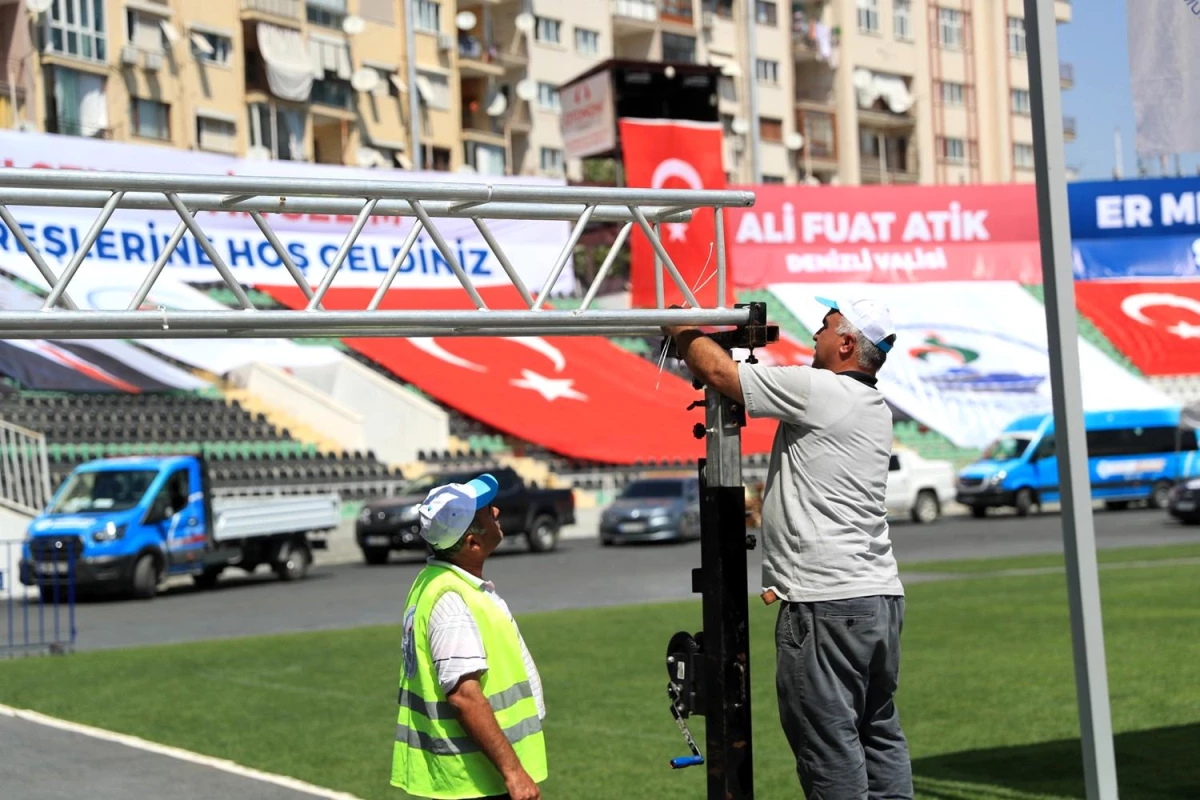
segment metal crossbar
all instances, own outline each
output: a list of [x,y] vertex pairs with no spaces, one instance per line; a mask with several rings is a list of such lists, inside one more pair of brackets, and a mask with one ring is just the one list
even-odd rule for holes
[[[105,338],[344,337],[603,335],[654,335],[665,324],[740,326],[750,321],[747,309],[724,307],[727,268],[722,209],[754,205],[753,192],[713,191],[302,179],[5,169],[0,170],[0,218],[45,281],[47,294],[41,311],[0,311],[0,338]],[[79,268],[116,211],[123,209],[173,211],[180,221],[123,312],[80,310],[68,293]],[[308,300],[304,310],[257,311],[195,215],[202,211],[245,212]],[[331,312],[321,306],[364,228],[373,217],[410,217],[415,219],[365,309]],[[428,235],[476,311],[388,311],[378,308],[421,233]],[[188,234],[211,263],[214,273],[233,293],[238,310],[182,311],[140,309],[177,248]],[[708,208],[717,210],[716,277],[720,298],[718,307],[702,308],[659,238],[662,223],[688,221],[695,210]],[[658,308],[623,311],[598,310],[590,308],[619,251],[635,225],[649,240],[656,256]],[[339,248],[314,289],[264,216],[272,213],[344,215],[354,219]],[[525,284],[485,221],[506,219],[573,222],[571,232],[535,295]],[[491,310],[437,226],[438,218],[471,219],[526,307],[520,310]],[[94,208],[99,214],[59,273],[27,238],[12,207]],[[549,292],[563,273],[587,224],[599,222],[622,223],[621,231],[577,310],[548,310]],[[680,310],[663,308],[664,270],[689,306]]]

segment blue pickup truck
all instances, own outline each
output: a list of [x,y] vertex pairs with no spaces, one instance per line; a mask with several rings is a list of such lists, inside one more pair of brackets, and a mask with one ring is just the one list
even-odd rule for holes
[[163,457],[132,457],[95,460],[78,466],[56,491],[45,511],[31,522],[22,550],[20,573],[23,585],[36,586],[47,599],[60,595],[69,584],[81,589],[111,590],[151,599],[167,576],[188,575],[202,588],[212,587],[224,569],[235,566],[249,573],[266,564],[284,581],[304,578],[312,562],[312,550],[324,547],[323,535],[340,524],[340,499],[336,494],[287,497],[214,498],[204,459],[195,455]]

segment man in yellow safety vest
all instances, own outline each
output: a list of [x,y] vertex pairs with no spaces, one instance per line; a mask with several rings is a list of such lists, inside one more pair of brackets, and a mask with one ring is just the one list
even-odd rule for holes
[[541,800],[538,784],[547,778],[547,761],[541,721],[545,714],[540,677],[508,607],[483,575],[483,564],[504,537],[492,502],[499,488],[495,478],[486,473],[465,484],[448,484],[431,489],[419,507],[420,531],[432,552],[405,600],[398,719],[390,783],[419,798]]

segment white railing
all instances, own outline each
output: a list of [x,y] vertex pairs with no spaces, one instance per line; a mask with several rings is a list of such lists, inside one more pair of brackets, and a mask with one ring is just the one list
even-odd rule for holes
[[658,19],[658,9],[656,0],[611,0],[611,12],[615,16],[652,22]]
[[40,433],[0,420],[0,503],[27,514],[36,515],[44,509],[52,494],[45,436]]

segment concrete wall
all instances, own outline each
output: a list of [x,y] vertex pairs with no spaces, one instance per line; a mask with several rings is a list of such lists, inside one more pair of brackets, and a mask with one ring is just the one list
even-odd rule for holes
[[367,439],[362,416],[311,385],[275,367],[260,363],[253,363],[236,369],[229,375],[234,383],[262,398],[268,403],[334,440],[343,448],[350,451],[367,449]]

